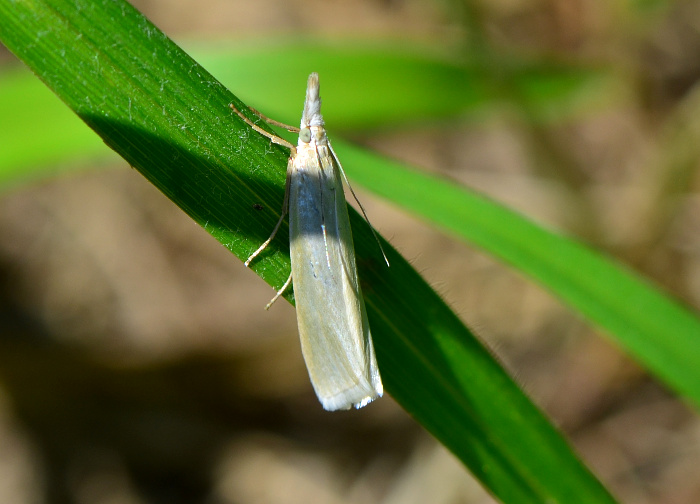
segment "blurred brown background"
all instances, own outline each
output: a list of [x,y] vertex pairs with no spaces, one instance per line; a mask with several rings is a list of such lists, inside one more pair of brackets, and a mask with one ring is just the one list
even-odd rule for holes
[[[48,181],[0,194],[0,503],[177,503],[491,503],[461,465],[387,397],[362,410],[330,414],[321,409],[311,389],[299,349],[294,310],[283,301],[263,311],[273,291],[131,169],[118,163],[111,168]],[[536,219],[620,258],[696,309],[700,306],[700,204],[698,192],[700,2],[608,2],[601,0],[501,0],[464,3],[390,0],[323,1],[143,0],[132,2],[171,38],[252,39],[297,34],[436,41],[448,45],[481,33],[494,47],[617,66],[629,75],[616,103],[565,123],[533,127],[506,110],[455,123],[369,134],[353,140],[412,164],[444,174],[480,190]],[[695,414],[568,309],[520,275],[364,193],[360,195],[376,228],[398,248],[499,355],[533,398],[561,427],[588,464],[624,503],[690,503],[700,501],[700,424]]]

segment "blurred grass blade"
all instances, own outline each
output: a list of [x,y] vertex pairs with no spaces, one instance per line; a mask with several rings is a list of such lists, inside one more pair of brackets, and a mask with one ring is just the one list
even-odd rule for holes
[[[498,95],[491,74],[494,63],[487,69],[471,64],[457,65],[433,46],[375,42],[369,47],[356,41],[300,41],[284,39],[274,46],[258,43],[253,46],[237,41],[224,48],[220,43],[188,43],[199,62],[248,103],[264,103],[266,114],[288,123],[296,123],[299,113],[297,84],[310,70],[319,71],[324,81],[324,94],[343,98],[324,102],[324,115],[333,126],[334,135],[373,128],[421,123],[442,118],[457,118],[478,110],[491,110],[512,97]],[[0,117],[12,117],[13,121],[0,122],[0,190],[52,173],[72,170],[108,151],[78,118],[56,100],[54,95],[23,68],[0,73]],[[545,61],[536,61],[516,64],[503,63],[508,89],[529,110],[529,117],[544,121],[562,120],[583,112],[589,114],[616,96],[615,78],[605,69],[566,66]],[[372,93],[367,93],[367,75],[372,75]]]
[[0,76],[0,167],[0,191],[63,170],[75,171],[77,160],[88,159],[107,154],[114,156],[91,130],[62,104],[50,90],[42,83],[24,69],[3,70]]
[[[0,1],[0,39],[108,144],[237,256],[244,259],[266,236],[278,216],[254,210],[252,205],[263,202],[273,208],[282,201],[287,153],[251,131],[228,110],[228,103],[236,99],[221,85],[127,3],[119,0]],[[564,440],[508,377],[490,354],[397,252],[387,249],[393,267],[386,269],[365,223],[353,212],[352,219],[360,270],[380,364],[387,390],[432,433],[461,458],[490,491],[505,503],[602,503],[614,500],[573,454]],[[289,270],[288,246],[283,230],[255,269],[271,285],[281,286]],[[303,99],[305,77],[299,80],[299,101]]]
[[[421,124],[443,118],[463,118],[465,114],[502,106],[504,101],[515,101],[527,107],[529,119],[543,122],[560,121],[582,113],[589,114],[607,103],[619,102],[619,78],[607,68],[569,64],[545,60],[491,60],[485,67],[481,61],[457,61],[436,46],[406,42],[374,41],[370,44],[344,40],[333,42],[324,39],[300,42],[296,40],[281,40],[274,46],[256,44],[252,47],[238,42],[225,49],[213,45],[188,44],[197,60],[223,83],[236,90],[240,98],[264,102],[269,114],[288,122],[297,122],[299,113],[296,92],[298,79],[313,70],[324,78],[324,94],[343,98],[324,102],[324,114],[336,135],[344,132],[409,124]],[[498,68],[499,82],[494,82],[494,68]]]

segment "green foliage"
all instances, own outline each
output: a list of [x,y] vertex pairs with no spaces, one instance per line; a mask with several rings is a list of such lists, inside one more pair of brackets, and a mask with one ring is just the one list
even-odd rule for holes
[[[256,203],[275,209],[283,199],[287,152],[246,127],[228,108],[229,102],[245,108],[222,84],[131,7],[120,0],[34,1],[0,2],[0,39],[81,119],[111,147],[234,254],[244,260],[267,236],[277,216],[253,210]],[[385,243],[392,267],[387,270],[366,224],[355,213],[351,215],[360,271],[380,366],[388,392],[469,467],[490,491],[504,502],[613,502],[608,493],[577,459],[560,435],[503,371],[502,367],[405,260]],[[541,228],[518,215],[463,188],[335,141],[335,146],[351,178],[367,188],[525,271],[606,331],[643,364],[693,402],[700,405],[700,346],[694,337],[700,333],[698,318],[640,278],[585,247]],[[494,85],[493,76],[479,66],[456,65],[431,52],[386,47],[380,50],[351,46],[320,49],[293,45],[284,50],[233,58],[218,50],[197,58],[242,97],[266,90],[275,98],[264,112],[296,123],[306,76],[314,69],[324,75],[324,96],[351,96],[363,88],[362,81],[371,75],[377,94],[370,93],[366,110],[329,99],[325,117],[342,116],[346,126],[391,124],[460,115],[511,92],[531,110],[543,110],[540,119],[549,120],[561,113],[578,113],[581,96],[607,79],[599,69],[573,69],[550,65],[512,67],[507,90]],[[75,122],[75,117],[62,111],[39,89],[30,90],[37,101],[18,98],[17,86],[2,86],[0,114],[18,119],[15,127],[1,133],[17,147],[0,154],[0,183],[7,184],[43,173],[34,169],[78,155],[93,155],[98,147]],[[253,268],[267,282],[279,288],[289,272],[288,244],[283,229]],[[47,149],[22,149],[24,135]],[[399,95],[388,94],[399,83],[407,90]],[[27,81],[21,74],[7,78]]]

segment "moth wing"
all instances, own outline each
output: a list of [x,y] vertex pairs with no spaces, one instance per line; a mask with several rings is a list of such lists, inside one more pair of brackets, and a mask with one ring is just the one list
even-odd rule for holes
[[313,387],[325,410],[348,409],[353,406],[360,407],[381,396],[383,391],[357,273],[353,242],[338,164],[326,146],[317,146],[318,156],[300,156],[296,160],[303,161],[293,167],[289,187],[291,261],[298,322],[303,354]]

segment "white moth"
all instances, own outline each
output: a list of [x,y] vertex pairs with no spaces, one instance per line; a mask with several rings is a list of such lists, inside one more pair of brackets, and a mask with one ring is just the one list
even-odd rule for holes
[[299,130],[270,120],[254,110],[265,121],[300,133],[296,147],[256,126],[231,104],[232,109],[257,131],[279,144],[290,148],[285,196],[282,214],[270,237],[246,261],[246,267],[273,239],[285,215],[289,213],[291,276],[269,304],[268,308],[293,282],[302,351],[313,387],[324,409],[331,411],[362,407],[384,394],[357,273],[353,242],[341,176],[346,177],[327,137],[321,112],[318,73],[312,73],[308,80],[305,103]]

